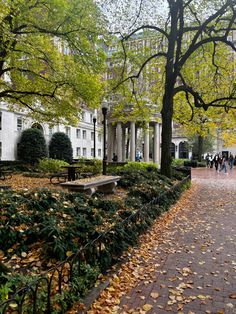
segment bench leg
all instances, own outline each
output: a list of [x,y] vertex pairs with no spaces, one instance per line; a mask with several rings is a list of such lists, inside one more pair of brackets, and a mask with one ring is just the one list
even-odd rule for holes
[[98,192],[101,192],[105,194],[110,194],[115,193],[116,185],[117,187],[117,182],[112,182],[112,183],[101,185],[103,186],[98,186],[97,189]]
[[92,196],[96,191],[96,189],[92,187],[93,188],[88,188],[84,190],[82,190],[77,187],[65,187],[67,188],[69,192],[76,192],[83,193],[89,196]]

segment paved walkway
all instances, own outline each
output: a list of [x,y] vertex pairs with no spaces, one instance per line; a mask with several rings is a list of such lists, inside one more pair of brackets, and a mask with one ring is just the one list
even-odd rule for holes
[[140,247],[135,249],[131,252],[129,261],[123,265],[118,275],[113,277],[109,288],[103,292],[100,299],[88,313],[137,313],[159,314],[166,313],[184,313],[188,314],[213,313],[217,314],[228,313],[236,313],[236,168],[231,174],[217,173],[212,169],[193,169],[192,174],[193,186],[169,212],[155,223],[151,231],[142,237]]

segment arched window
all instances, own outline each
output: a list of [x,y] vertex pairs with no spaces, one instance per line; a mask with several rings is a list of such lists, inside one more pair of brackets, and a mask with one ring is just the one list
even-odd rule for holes
[[179,158],[186,159],[190,158],[189,157],[189,149],[188,144],[185,140],[184,142],[180,142],[179,147]]
[[171,157],[174,158],[175,158],[175,144],[173,143],[171,143],[170,151],[171,153]]
[[38,123],[34,123],[31,127],[31,128],[35,128],[43,132],[43,127]]

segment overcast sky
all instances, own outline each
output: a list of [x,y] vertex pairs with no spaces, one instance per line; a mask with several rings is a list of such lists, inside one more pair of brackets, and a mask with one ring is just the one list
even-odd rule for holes
[[109,22],[109,26],[110,30],[114,31],[118,30],[123,33],[128,32],[140,25],[147,24],[154,24],[156,25],[162,22],[166,19],[167,11],[167,0],[158,0],[154,1],[146,0],[97,0],[107,18]]

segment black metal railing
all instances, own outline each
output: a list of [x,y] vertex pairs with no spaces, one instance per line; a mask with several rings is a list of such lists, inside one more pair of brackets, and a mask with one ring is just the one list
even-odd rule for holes
[[[88,243],[76,253],[74,253],[63,262],[47,271],[38,278],[9,296],[9,299],[0,304],[0,314],[17,313],[21,314],[30,313],[34,314],[43,313],[49,314],[56,313],[57,308],[58,306],[58,313],[64,313],[60,308],[61,305],[59,296],[66,292],[69,293],[72,288],[72,283],[75,276],[83,276],[82,265],[98,265],[103,271],[106,269],[102,269],[102,261],[104,257],[104,244],[108,245],[110,235],[114,233],[114,229],[118,230],[122,226],[132,224],[140,220],[147,218],[149,209],[153,205],[157,205],[163,202],[167,194],[176,191],[181,192],[183,186],[191,180],[189,175],[184,180],[173,186],[169,191],[165,191],[159,195],[150,202],[144,205],[126,218],[119,222],[103,233],[102,233],[95,239]],[[120,256],[115,256],[115,254],[108,250],[109,255],[109,262],[106,264],[108,269],[116,260]]]

